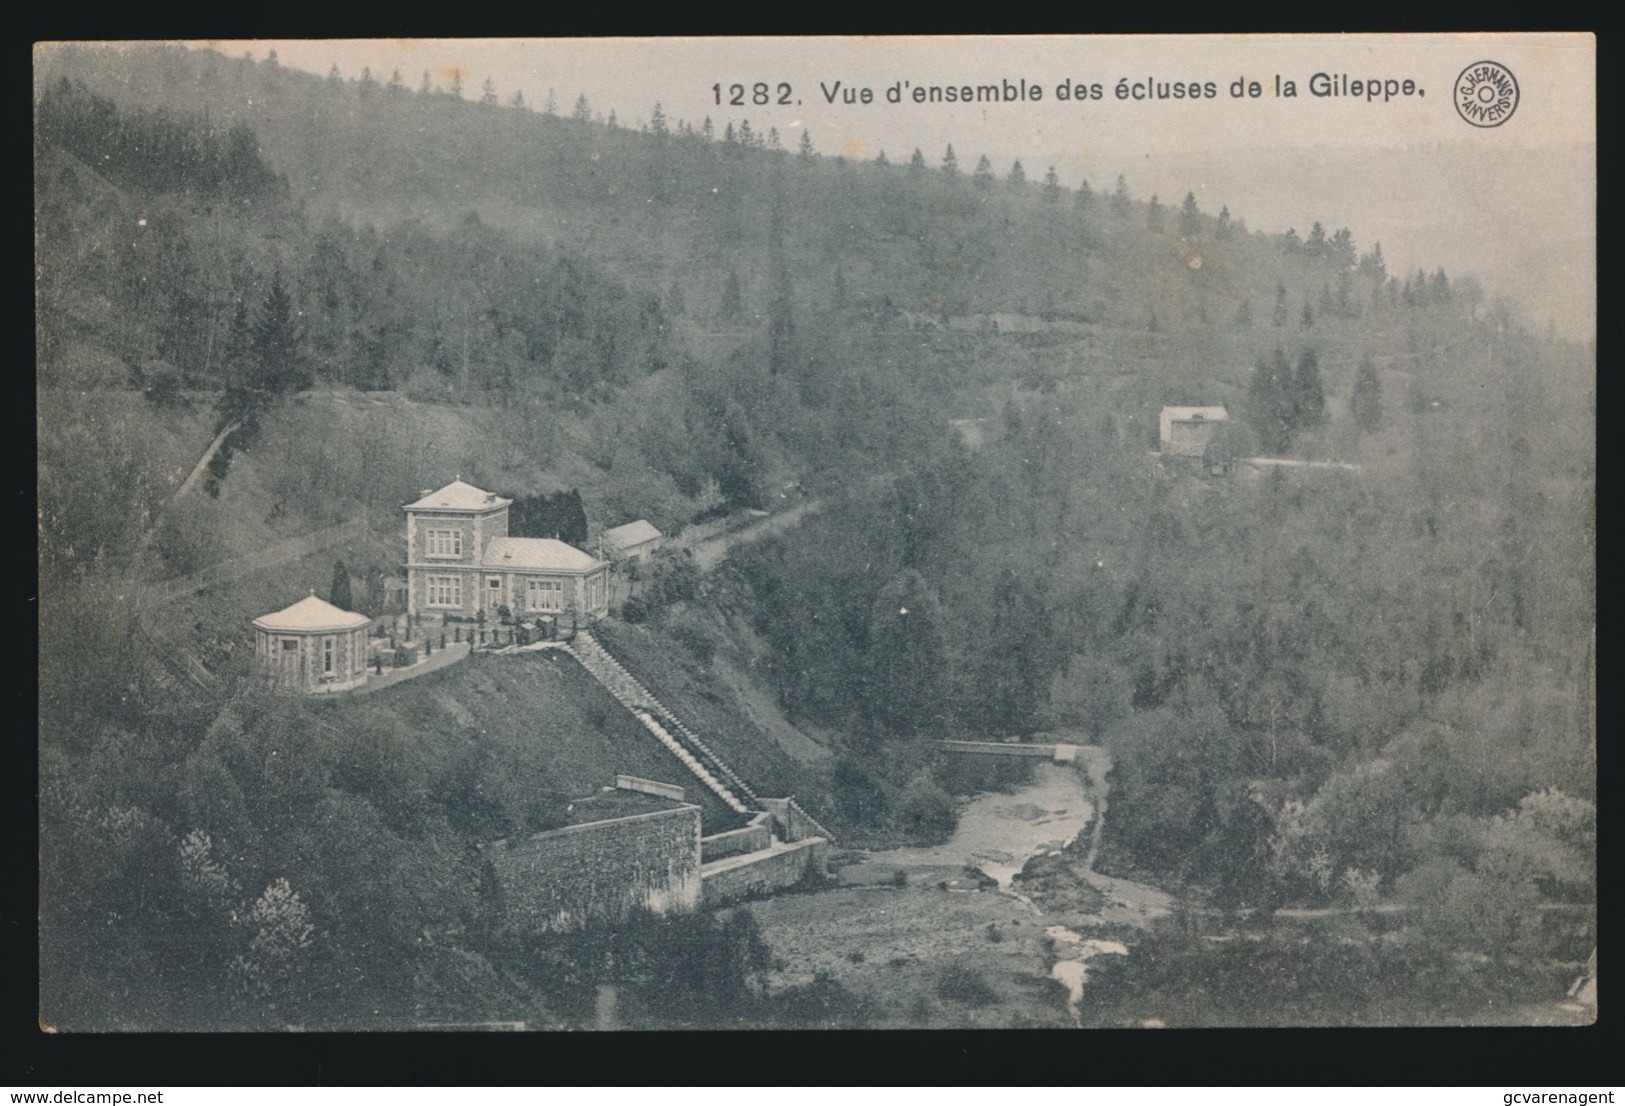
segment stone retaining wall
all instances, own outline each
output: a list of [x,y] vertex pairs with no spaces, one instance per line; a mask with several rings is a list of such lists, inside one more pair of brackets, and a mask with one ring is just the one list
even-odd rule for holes
[[768,895],[796,885],[811,872],[824,874],[828,842],[821,838],[810,838],[796,843],[776,843],[767,851],[727,858],[704,866],[702,870],[703,904],[708,908],[756,895]]
[[700,809],[694,805],[677,808],[583,824],[540,833],[520,841],[499,841],[483,849],[495,884],[490,890],[501,926],[523,933],[573,929],[596,923],[617,922],[639,907],[659,913],[696,909],[701,903],[700,854]]
[[753,818],[747,827],[703,837],[701,841],[701,863],[707,863],[727,857],[764,850],[771,846],[772,840],[769,817],[765,812]]

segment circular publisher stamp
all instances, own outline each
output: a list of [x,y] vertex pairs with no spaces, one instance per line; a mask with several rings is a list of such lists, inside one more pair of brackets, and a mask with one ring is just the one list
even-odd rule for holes
[[1467,123],[1479,127],[1495,127],[1504,123],[1516,110],[1520,97],[1519,86],[1513,73],[1502,63],[1486,60],[1468,65],[1456,79],[1453,94],[1456,110]]

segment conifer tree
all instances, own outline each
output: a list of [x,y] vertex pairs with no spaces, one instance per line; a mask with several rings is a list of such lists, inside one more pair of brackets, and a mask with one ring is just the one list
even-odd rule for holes
[[1383,422],[1383,409],[1380,378],[1369,356],[1362,359],[1355,382],[1351,402],[1351,412],[1358,426],[1367,433],[1373,433],[1380,429]]
[[1293,429],[1322,425],[1326,419],[1324,392],[1318,366],[1318,357],[1312,349],[1305,348],[1301,353],[1295,370],[1293,393]]
[[920,574],[910,568],[891,580],[877,595],[870,616],[864,690],[870,713],[891,734],[929,733],[941,721],[948,688],[948,657],[936,595]]
[[1153,194],[1148,202],[1146,221],[1147,228],[1154,233],[1161,233],[1163,229],[1163,211],[1157,195]]
[[349,571],[343,561],[335,561],[329,597],[329,602],[342,610],[349,611],[354,609],[354,604]]
[[1046,172],[1043,183],[1042,194],[1043,201],[1048,204],[1058,203],[1060,196],[1060,190],[1058,176],[1054,166],[1050,166]]
[[1196,235],[1200,229],[1200,217],[1196,201],[1193,192],[1188,192],[1181,209],[1180,232],[1183,237],[1190,237]]
[[1093,206],[1095,197],[1088,180],[1084,178],[1074,197],[1074,209],[1079,210],[1086,210]]
[[252,345],[255,386],[262,391],[272,393],[291,393],[308,387],[310,382],[304,366],[301,346],[302,336],[292,298],[283,285],[281,276],[279,272],[274,277],[253,328]]
[[1354,267],[1356,260],[1356,253],[1352,233],[1347,227],[1339,229],[1333,236],[1330,245],[1330,254],[1340,267],[1345,269]]
[[1386,280],[1387,275],[1385,262],[1383,258],[1380,242],[1374,244],[1373,249],[1360,258],[1358,267],[1360,274],[1379,284]]
[[[808,129],[803,129],[798,141],[798,157],[804,161],[811,161],[815,155],[813,144]],[[885,157],[882,151],[881,160]]]
[[986,155],[982,155],[979,159],[973,173],[973,181],[977,188],[985,191],[990,188],[993,180],[993,175],[990,161]]
[[1234,231],[1232,219],[1227,206],[1223,206],[1218,216],[1215,231],[1215,237],[1220,240],[1228,240],[1232,238]]
[[1328,244],[1324,228],[1321,222],[1315,221],[1312,226],[1310,234],[1303,244],[1304,252],[1312,257],[1321,258],[1327,253]]
[[941,167],[942,174],[949,179],[956,178],[958,174],[957,159],[951,142],[947,146]]
[[1026,177],[1024,169],[1018,158],[1013,163],[1008,178],[1008,183],[1013,187],[1018,189],[1026,183]]
[[1256,364],[1249,386],[1248,398],[1249,418],[1258,434],[1261,448],[1268,454],[1284,453],[1291,441],[1294,417],[1292,392],[1294,384],[1292,370],[1282,350],[1278,346],[1269,362],[1261,358]]

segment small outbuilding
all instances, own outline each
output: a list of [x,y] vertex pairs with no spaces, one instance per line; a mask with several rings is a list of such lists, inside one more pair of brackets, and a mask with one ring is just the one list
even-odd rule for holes
[[366,659],[368,616],[344,610],[317,597],[313,590],[307,597],[282,610],[255,619],[257,662],[274,686],[309,694],[343,691],[364,684],[367,678]]
[[1210,406],[1164,406],[1160,416],[1160,450],[1163,455],[1196,458],[1202,458],[1221,427],[1228,423],[1228,413],[1224,405]]
[[646,520],[641,519],[604,531],[602,537],[604,549],[613,561],[633,561],[643,559],[657,551],[663,543],[664,537],[661,531]]

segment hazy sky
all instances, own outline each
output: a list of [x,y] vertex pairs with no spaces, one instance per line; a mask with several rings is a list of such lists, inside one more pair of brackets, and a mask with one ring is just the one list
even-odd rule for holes
[[[1590,36],[1348,36],[887,38],[268,41],[219,44],[232,52],[277,50],[283,63],[323,74],[335,63],[349,77],[368,65],[381,80],[396,68],[413,88],[426,68],[443,85],[461,68],[469,96],[490,76],[505,101],[518,89],[538,108],[552,88],[563,111],[583,92],[597,111],[615,110],[623,123],[639,125],[657,100],[673,118],[750,118],[757,129],[774,126],[787,136],[807,127],[820,151],[870,157],[884,147],[893,158],[917,145],[936,155],[949,140],[973,155],[1091,157],[1107,147],[1122,154],[1274,143],[1362,146],[1471,140],[1492,148],[1506,145],[1592,142],[1594,135],[1594,46]],[[1515,114],[1500,128],[1471,128],[1454,112],[1449,91],[1464,67],[1485,58],[1501,62],[1515,73],[1522,96]],[[1044,88],[1043,101],[971,105],[884,103],[880,93],[897,81],[941,85],[1024,79]],[[1415,80],[1423,94],[1384,102],[1309,95],[1308,78],[1315,73]],[[1199,102],[1118,100],[1111,90],[1121,78],[1215,82],[1220,95]],[[790,83],[793,103],[737,108],[717,105],[712,85],[766,81],[776,102],[779,82]],[[1102,84],[1107,98],[1083,104],[1056,100],[1055,87],[1064,80]],[[825,90],[839,81],[844,89],[871,87],[880,101],[870,105],[827,102]],[[1241,75],[1262,82],[1264,96],[1232,100],[1228,86]],[[1298,81],[1298,99],[1275,98],[1271,84],[1275,73]]]
[[[934,167],[951,141],[966,172],[986,153],[1001,176],[1018,157],[1033,180],[1053,164],[1069,188],[1088,177],[1098,189],[1124,173],[1136,197],[1158,192],[1176,204],[1190,188],[1207,210],[1226,202],[1255,229],[1305,231],[1311,219],[1352,226],[1361,245],[1380,239],[1394,263],[1514,270],[1513,261],[1565,251],[1564,271],[1543,278],[1553,288],[1591,271],[1572,243],[1595,243],[1595,51],[1590,35],[1361,36],[828,38],[274,41],[213,43],[231,54],[277,52],[281,63],[324,75],[335,63],[346,78],[369,67],[380,82],[396,69],[414,90],[426,69],[442,87],[461,69],[465,96],[476,97],[488,76],[504,103],[518,90],[539,110],[551,89],[562,114],[584,93],[596,115],[614,110],[622,126],[642,126],[657,100],[671,119],[749,122],[760,133],[774,126],[792,149],[805,128],[819,153],[901,161],[919,146]],[[1516,75],[1519,97],[1515,112],[1499,127],[1470,126],[1456,111],[1451,93],[1462,70],[1483,59],[1499,62]],[[913,102],[915,87],[1023,83],[1042,88],[1042,100],[966,104]],[[1315,75],[1414,82],[1417,94],[1375,99],[1311,94]],[[1216,98],[1120,100],[1114,91],[1123,77],[1133,84],[1214,83]],[[1394,180],[1363,173],[1357,188],[1338,180],[1342,165],[1358,165],[1360,150],[1407,148],[1413,153],[1393,163]],[[714,85],[744,84],[748,102],[763,81],[770,104],[718,105]],[[1450,144],[1450,164],[1436,175],[1418,145]],[[1099,84],[1103,99],[1059,100],[1056,87]],[[1538,148],[1542,181],[1512,170]],[[1236,79],[1258,82],[1260,97],[1230,95]],[[1275,76],[1296,82],[1297,98],[1275,96]],[[846,103],[844,91],[871,89],[873,103]],[[1325,152],[1319,160],[1276,156],[1289,149]],[[903,81],[903,103],[887,103],[886,90]]]

